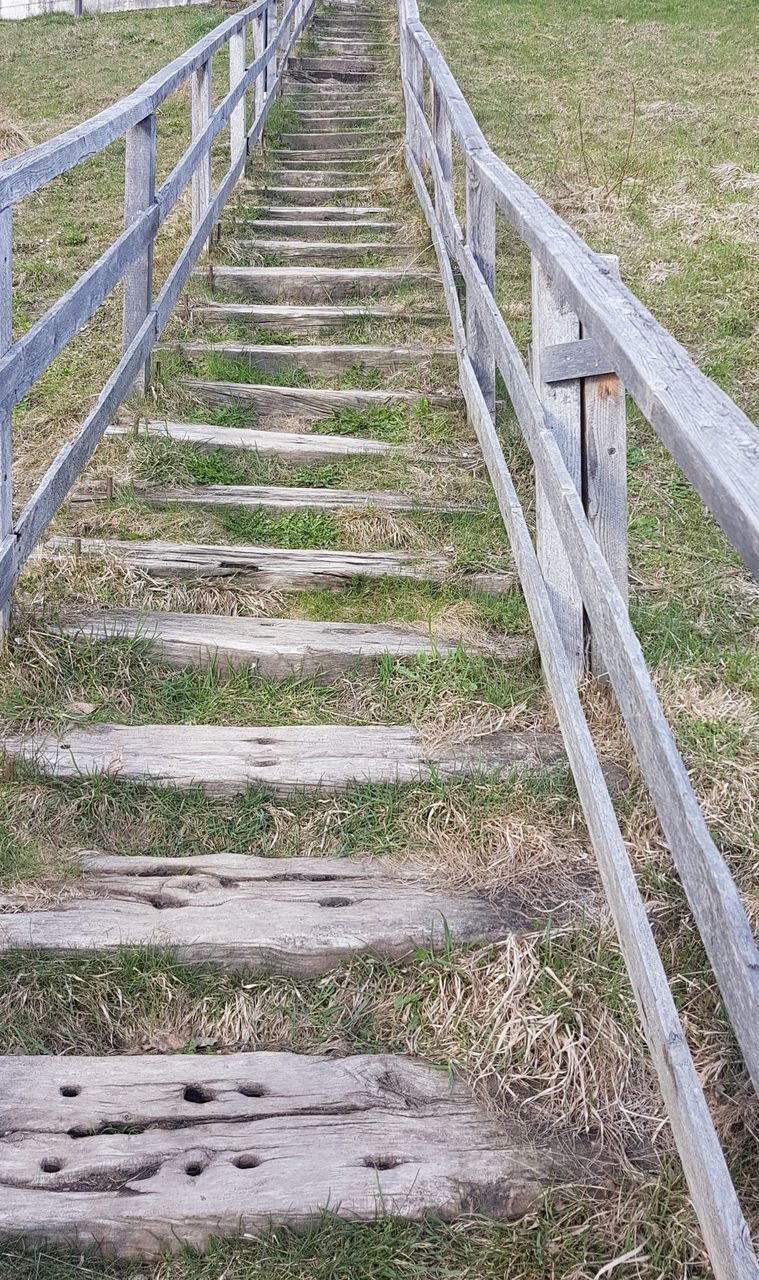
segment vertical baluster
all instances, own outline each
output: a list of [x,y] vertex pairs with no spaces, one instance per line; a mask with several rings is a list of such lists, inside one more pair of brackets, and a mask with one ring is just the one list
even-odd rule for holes
[[[193,140],[203,131],[209,122],[211,111],[212,72],[210,59],[195,70],[192,77],[192,134]],[[201,158],[192,176],[192,226],[195,231],[202,221],[211,199],[212,185],[211,157],[209,148],[205,155]]]
[[[12,207],[8,206],[0,210],[0,356],[4,355],[12,344]],[[6,411],[0,411],[0,545],[11,534],[13,527],[12,500],[12,412],[10,408]],[[0,605],[0,649],[5,647],[10,616],[10,599]]]
[[[278,27],[277,0],[270,0],[267,12],[267,43],[271,44],[274,40],[277,34]],[[271,92],[277,80],[278,52],[274,50],[268,69],[267,93]]]
[[[267,11],[262,11],[255,19],[253,25],[253,57],[254,61],[263,54],[266,41],[266,31]],[[262,113],[268,78],[268,70],[261,73],[255,78],[254,87],[254,122],[257,122]]]
[[[230,152],[232,166],[246,149],[247,119],[246,104],[247,94],[243,93],[241,100],[234,109],[230,118]],[[239,31],[232,34],[229,43],[229,83],[230,91],[236,87],[244,77],[246,66],[246,29],[244,25]]]
[[[436,150],[442,173],[445,193],[453,204],[453,162],[451,125],[443,100],[434,83],[431,80],[431,124]],[[435,207],[438,220],[442,227],[445,238],[449,241],[448,230],[444,218],[444,205],[436,183],[435,188]],[[449,252],[453,246],[449,243]]]
[[[155,196],[156,116],[152,113],[132,127],[126,135],[124,207],[124,225],[126,230],[147,209],[153,204]],[[153,242],[151,238],[140,257],[125,271],[123,293],[122,348],[126,352],[147,317],[152,302]],[[150,366],[147,361],[136,377],[133,387],[135,394],[143,395],[147,390]]]
[[[467,242],[491,293],[495,293],[495,280],[496,210],[494,196],[481,182],[470,157],[468,156],[466,174],[466,232]],[[466,331],[468,352],[483,395],[491,413],[495,414],[495,363],[494,356],[485,332],[480,323],[474,307],[466,304]]]
[[[409,91],[422,108],[424,104],[423,79],[423,64],[421,54],[414,43],[411,34],[407,31],[406,38],[406,65]],[[407,122],[407,140],[412,154],[418,165],[421,165],[422,152],[419,139],[419,130],[415,119],[409,116]]]

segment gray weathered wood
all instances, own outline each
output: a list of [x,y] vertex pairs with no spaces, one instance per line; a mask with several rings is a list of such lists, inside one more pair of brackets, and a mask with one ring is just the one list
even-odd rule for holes
[[[246,65],[246,29],[243,28],[230,37],[229,46],[229,88],[234,88],[244,78]],[[246,95],[244,94],[230,117],[230,148],[232,164],[246,148],[247,120]],[[254,22],[254,29],[258,26],[257,18]],[[254,59],[261,51],[254,51]]]
[[[446,187],[449,198],[453,201],[453,171],[452,132],[445,105],[445,101],[432,81],[430,81],[432,129],[435,146],[440,167],[442,180]],[[438,195],[436,185],[436,209],[440,219],[440,195]]]
[[[130,128],[126,138],[124,204],[124,225],[127,230],[153,203],[155,198],[156,114],[151,114]],[[152,303],[153,241],[151,237],[140,257],[125,271],[123,282],[122,352],[127,352],[146,319]],[[147,362],[139,374],[134,387],[136,394],[146,394],[149,380],[149,363]]]
[[[470,513],[477,509],[470,506],[424,498],[404,493],[381,490],[357,491],[344,489],[312,488],[305,486],[272,486],[201,484],[190,486],[152,485],[137,481],[130,485],[130,493],[145,503],[159,505],[177,504],[182,506],[237,507],[251,510],[264,509],[279,513],[309,510],[431,511],[451,513]],[[79,483],[68,496],[72,507],[107,501],[110,488],[108,480],[99,480]]]
[[[191,113],[192,135],[194,140],[206,127],[210,119],[212,104],[212,66],[210,60],[200,65],[193,73],[192,82]],[[211,199],[212,187],[211,156],[209,151],[195,169],[192,179],[192,226],[195,231],[202,221]]]
[[296,203],[307,206],[321,207],[335,201],[343,200],[348,204],[352,201],[357,202],[363,197],[368,201],[373,194],[373,187],[366,185],[351,185],[347,183],[342,185],[317,185],[308,187],[293,185],[269,185],[264,190],[265,199],[279,203],[286,213],[289,212],[289,206]]
[[360,242],[356,243],[340,242],[281,240],[258,238],[242,238],[237,241],[238,246],[245,251],[246,258],[252,263],[276,257],[288,263],[293,262],[308,266],[344,266],[352,261],[360,262],[370,252],[374,261],[379,260],[383,266],[409,266],[425,258],[428,252],[410,244],[389,244],[385,242]]
[[[126,637],[144,639],[161,659],[177,667],[204,667],[214,662],[220,669],[247,668],[268,679],[282,680],[296,673],[331,680],[347,672],[371,669],[385,653],[397,658],[449,653],[451,645],[434,642],[427,633],[397,626],[305,621],[287,618],[258,618],[109,608],[104,610],[80,609],[66,611],[60,625],[64,633],[79,638],[101,640]],[[491,645],[501,658],[522,659],[531,651],[531,642],[524,636],[505,636]],[[482,645],[465,644],[469,652],[480,651]],[[463,636],[456,643],[464,645]]]
[[366,412],[378,406],[414,406],[424,401],[431,405],[454,410],[461,407],[462,401],[459,395],[395,391],[365,391],[273,386],[266,384],[229,383],[187,378],[177,381],[196,402],[212,406],[235,404],[247,405],[268,425],[278,427],[285,423],[294,421],[305,422],[318,421],[344,409]]
[[[262,218],[246,225],[247,230],[260,231],[280,237],[307,237],[312,240],[319,239],[328,239],[336,233],[350,230],[364,236],[389,235],[399,230],[403,224],[391,221],[373,220],[356,220],[342,219],[331,221],[321,221],[305,218],[297,219],[279,220],[275,218]],[[232,237],[237,239],[236,229]],[[358,239],[353,243],[363,243]]]
[[545,768],[564,758],[560,735],[530,731],[502,730],[481,735],[469,742],[459,739],[438,746],[427,745],[412,726],[304,725],[251,728],[207,725],[97,725],[64,729],[58,734],[32,733],[24,736],[8,735],[3,744],[7,756],[31,763],[43,774],[65,778],[106,772],[121,780],[179,787],[199,786],[211,796],[234,796],[249,787],[264,786],[281,795],[303,790],[342,791],[352,783],[414,782],[433,776],[449,779],[482,771],[506,778],[515,770]]
[[[482,186],[472,165],[466,165],[466,228],[467,242],[490,291],[495,292],[495,204],[489,191]],[[485,400],[492,413],[495,408],[495,359],[474,307],[466,307],[466,331],[468,352]]]
[[[386,206],[370,205],[321,205],[300,207],[296,204],[288,205],[262,205],[259,210],[266,218],[276,221],[290,221],[294,219],[324,222],[341,222],[348,219],[354,222],[388,217],[393,211]],[[249,221],[245,225],[251,225]]]
[[183,858],[126,857],[84,854],[75,863],[80,875],[69,896],[44,909],[24,910],[24,896],[0,895],[0,949],[29,948],[65,955],[114,952],[125,946],[167,948],[183,963],[214,963],[231,971],[257,968],[306,977],[330,972],[356,952],[390,959],[407,959],[420,946],[496,941],[515,931],[530,932],[537,924],[509,895],[499,894],[497,907],[480,894],[438,890],[402,873],[384,870],[379,862],[352,858],[266,857],[221,854]]
[[[532,378],[566,467],[579,493],[582,487],[581,408],[581,388],[579,380],[548,383],[543,375],[542,352],[544,347],[579,340],[580,326],[576,316],[556,293],[539,265],[532,260]],[[571,668],[578,683],[584,678],[586,667],[583,604],[567,553],[558,531],[543,489],[540,472],[536,471],[536,525],[538,557]]]
[[407,268],[257,267],[218,266],[213,269],[214,286],[225,292],[263,301],[287,300],[298,304],[321,300],[336,300],[391,292],[401,285],[431,286],[439,282],[438,277],[430,272],[413,268]]
[[[254,61],[263,56],[266,44],[266,12],[261,12],[253,21],[251,25],[252,29],[253,55]],[[260,115],[263,108],[266,91],[267,68],[266,67],[255,77],[253,93],[253,109],[254,119]]]
[[[396,320],[408,313],[398,306],[380,306],[369,304],[362,306],[306,306],[200,303],[196,301],[193,307],[193,315],[205,321],[223,323],[228,320],[248,324],[255,329],[259,326],[295,336],[307,336],[315,331],[336,333],[355,322]],[[414,310],[414,324],[436,324],[444,320],[443,310]]]
[[369,552],[309,550],[291,550],[267,547],[111,540],[55,536],[48,539],[37,553],[62,552],[74,555],[76,542],[80,555],[111,557],[118,563],[139,569],[156,576],[181,577],[238,578],[250,581],[262,589],[297,590],[316,588],[339,589],[362,577],[381,578],[386,576],[445,582],[455,586],[497,592],[508,590],[514,583],[509,572],[469,572],[456,569],[452,561],[444,555],[424,552]]
[[[0,360],[12,345],[12,231],[13,215],[11,206],[0,210]],[[0,409],[0,543],[5,545],[12,536],[13,523],[12,428],[12,409],[9,405],[7,409]],[[4,590],[0,586],[0,652],[5,648],[10,619],[10,603]]]
[[[492,420],[467,356],[457,295],[444,241],[420,171],[408,157],[412,181],[433,235],[459,353],[463,387],[508,532],[559,722],[652,1055],[698,1217],[719,1280],[755,1280],[759,1272],[748,1233],[681,1026],[600,767],[595,747],[580,703],[526,522]],[[522,363],[494,300],[482,281],[476,296],[502,374],[513,396],[522,391],[514,408],[523,424],[522,409],[550,441],[560,469],[564,467]],[[459,264],[467,277],[468,296],[473,297],[480,273],[459,239]],[[580,500],[568,475],[564,487],[576,505]]]
[[365,1055],[341,1058],[261,1052],[229,1055],[158,1055],[93,1058],[30,1056],[0,1058],[0,1120],[5,1138],[0,1141],[0,1177],[4,1186],[2,1235],[36,1244],[107,1245],[111,1254],[152,1256],[183,1245],[202,1246],[210,1237],[226,1234],[245,1238],[279,1225],[301,1228],[319,1220],[325,1208],[351,1222],[382,1217],[453,1219],[479,1213],[504,1220],[520,1216],[534,1206],[552,1182],[579,1176],[543,1140],[537,1150],[520,1123],[495,1122],[449,1074],[398,1055]]
[[606,375],[613,373],[608,360],[592,339],[584,338],[578,340],[563,342],[543,348],[541,355],[541,371],[544,382],[551,383],[588,377]]
[[191,341],[166,344],[165,349],[177,351],[188,360],[197,361],[214,354],[232,360],[248,362],[253,370],[269,373],[298,369],[321,375],[341,375],[351,368],[375,369],[388,373],[397,373],[411,369],[416,373],[429,367],[431,362],[444,364],[447,372],[455,370],[455,348],[448,344],[391,346],[374,344],[356,344],[322,345],[318,344],[290,345],[253,344],[222,342]]
[[381,134],[375,129],[354,129],[332,131],[324,130],[311,130],[301,133],[284,133],[281,138],[281,145],[294,151],[309,152],[313,150],[333,153],[344,152],[348,158],[354,157],[356,149],[377,146],[400,135],[392,131],[382,130]]

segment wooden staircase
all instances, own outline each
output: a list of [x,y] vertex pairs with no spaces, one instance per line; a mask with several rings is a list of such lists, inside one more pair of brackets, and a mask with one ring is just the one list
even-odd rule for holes
[[[537,1154],[518,1127],[497,1119],[443,1072],[402,1057],[367,1055],[341,1058],[241,1052],[227,1056],[17,1057],[0,1063],[0,1166],[4,1232],[33,1241],[102,1245],[115,1254],[154,1254],[162,1247],[312,1220],[325,1206],[349,1218],[523,1214],[566,1168],[544,1143]],[[317,50],[292,59],[284,99],[298,120],[276,142],[253,219],[241,207],[226,219],[222,255],[235,257],[198,272],[189,307],[193,333],[166,343],[161,359],[181,362],[172,387],[211,421],[173,415],[110,428],[105,450],[132,440],[168,440],[185,449],[246,451],[288,467],[355,458],[367,468],[391,460],[406,468],[478,470],[475,443],[395,443],[355,431],[323,434],[319,426],[341,414],[365,415],[376,408],[461,410],[450,338],[439,334],[444,307],[433,255],[382,188],[398,142],[398,123],[384,90],[390,74],[385,9],[332,0],[312,25]],[[89,851],[71,896],[33,910],[11,894],[2,901],[1,946],[76,955],[151,944],[170,949],[182,960],[303,975],[328,972],[353,953],[408,959],[417,947],[491,941],[539,926],[524,903],[441,889],[363,858],[115,857]],[[131,725],[100,723],[10,736],[6,754],[63,780],[97,772],[136,783],[202,787],[216,797],[263,785],[274,793],[335,792],[355,782],[407,782],[542,768],[564,757],[557,734],[501,727],[430,743],[411,725]],[[455,649],[401,625],[375,625],[93,607],[63,614],[62,632],[91,643],[140,636],[174,667],[246,668],[276,681],[301,672],[328,682],[388,655],[406,659]],[[178,542],[70,534],[49,539],[40,554],[106,558],[156,577],[252,583],[285,594],[313,587],[339,592],[359,579],[402,578],[498,593],[514,585],[508,564],[471,567],[438,550],[330,549]],[[471,506],[409,491],[285,485],[144,485],[135,475],[133,493],[153,507],[451,513]],[[78,486],[71,508],[85,520],[114,501],[112,484],[97,477]],[[210,376],[211,358],[250,369],[248,381]],[[503,663],[525,657],[525,642],[516,638],[498,647]],[[414,339],[382,340],[400,320],[413,322]],[[370,388],[341,385],[356,368],[377,378]],[[238,413],[237,426],[211,420],[219,409]],[[306,374],[308,385],[286,383],[292,368]]]

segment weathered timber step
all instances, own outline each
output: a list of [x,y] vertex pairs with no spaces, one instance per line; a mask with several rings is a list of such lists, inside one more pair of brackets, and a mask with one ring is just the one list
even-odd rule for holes
[[238,241],[240,247],[246,249],[252,258],[273,256],[307,265],[324,266],[338,266],[369,255],[382,259],[387,266],[410,265],[415,261],[429,257],[432,249],[408,244],[390,245],[384,242],[332,242],[261,239],[244,238]]
[[[334,205],[298,207],[292,204],[291,206],[265,206],[260,208],[261,217],[276,221],[306,220],[324,222],[336,222],[347,220],[358,222],[385,217],[393,212],[387,206],[367,205],[356,205],[348,206]],[[248,224],[252,221],[247,219]]]
[[263,858],[241,855],[215,855],[183,858],[127,857],[85,853],[77,860],[75,894],[45,909],[25,911],[22,897],[0,896],[0,950],[33,948],[64,955],[111,952],[125,946],[156,946],[171,950],[182,963],[214,963],[232,971],[259,968],[303,976],[327,973],[353,954],[373,954],[388,959],[407,959],[419,946],[496,941],[510,932],[534,929],[534,919],[524,914],[515,900],[499,895],[497,908],[480,895],[433,889],[406,875],[385,871],[377,861],[321,857]]
[[[261,327],[292,336],[308,336],[314,332],[327,333],[338,333],[347,326],[374,321],[406,321],[409,313],[399,307],[367,306],[306,306],[199,303],[192,299],[191,304],[193,317],[208,323],[224,323],[232,321],[238,324],[248,324],[254,329]],[[447,312],[415,309],[412,316],[414,324],[438,324],[447,321]]]
[[[245,667],[268,679],[282,680],[293,674],[316,676],[329,680],[350,671],[371,669],[383,654],[401,658],[451,652],[452,645],[433,643],[427,635],[397,626],[305,621],[286,618],[259,618],[110,608],[105,610],[81,609],[67,611],[60,627],[69,636],[97,640],[139,637],[146,640],[161,658],[176,667],[203,667],[212,662],[222,669]],[[521,659],[532,649],[526,637],[501,637],[494,650],[503,658]],[[477,646],[467,645],[468,651],[477,651]]]
[[[355,181],[362,180],[366,182],[378,169],[372,160],[357,159],[347,154],[343,156],[323,156],[315,152],[303,153],[293,156],[288,152],[281,152],[268,175],[271,182],[276,175],[301,173],[305,171],[316,172],[321,176],[315,185],[324,184],[326,176],[333,173],[343,182],[350,177]],[[277,180],[273,185],[282,185],[282,181]]]
[[349,69],[352,60],[337,58],[333,60],[325,59],[317,60],[323,63],[332,61],[336,64],[341,64],[330,68],[323,66],[315,67],[312,60],[310,65],[306,65],[306,59],[293,59],[288,69],[288,73],[294,80],[307,82],[327,79],[332,81],[359,84],[368,86],[376,82],[377,74],[376,69],[355,71]]
[[356,200],[363,196],[368,198],[373,195],[373,187],[365,185],[322,185],[309,187],[295,185],[267,186],[264,191],[265,199],[278,202],[286,209],[297,203],[302,205],[320,207],[331,200],[350,199]]
[[319,109],[303,109],[298,113],[303,119],[308,121],[312,133],[318,133],[322,131],[321,126],[325,126],[325,131],[330,132],[333,126],[343,126],[351,133],[355,127],[365,124],[376,124],[377,120],[376,114],[369,113],[363,114],[359,112],[353,114],[337,111],[326,111]]
[[367,161],[384,159],[389,151],[384,147],[369,147],[357,145],[353,147],[332,147],[300,149],[278,150],[273,153],[275,160],[279,163],[284,162],[289,164],[296,163],[310,166],[321,161],[330,165],[336,162],[345,163],[361,163],[366,165]]
[[[350,510],[463,513],[471,513],[477,509],[463,504],[448,503],[425,499],[403,493],[382,490],[366,491],[305,487],[205,484],[186,486],[157,485],[134,482],[129,488],[136,498],[149,505],[165,506],[170,505],[243,508],[250,510],[264,509],[281,514],[311,510],[333,511]],[[96,480],[79,483],[70,493],[69,500],[73,508],[110,500],[111,491],[107,480]]]
[[315,130],[307,132],[287,133],[281,135],[279,150],[285,147],[295,151],[326,150],[344,150],[350,155],[355,146],[361,147],[384,144],[387,140],[401,136],[400,131],[383,131],[379,133],[377,129],[361,129],[355,128],[350,130]]
[[340,589],[361,578],[396,577],[415,580],[444,582],[456,586],[500,593],[514,586],[514,575],[509,572],[468,572],[459,570],[447,556],[438,553],[329,551],[312,549],[296,550],[269,547],[141,541],[53,536],[32,554],[35,559],[51,552],[111,559],[120,565],[160,577],[233,578],[250,582],[260,589],[290,590],[295,591],[314,588]]
[[371,180],[369,175],[363,168],[359,170],[329,167],[324,168],[314,167],[305,168],[300,164],[289,166],[282,164],[270,173],[270,181],[276,186],[284,185],[311,188],[327,183],[337,185],[346,180],[367,182]]
[[[137,435],[169,438],[201,448],[211,449],[222,448],[252,450],[264,456],[276,457],[295,464],[327,462],[339,458],[358,455],[411,457],[415,463],[427,462],[439,465],[460,465],[470,469],[481,466],[482,457],[476,446],[447,453],[436,450],[426,450],[416,445],[398,445],[361,437],[248,428],[220,427],[211,424],[162,421],[140,422],[136,429]],[[105,431],[107,437],[127,437],[135,434],[135,427],[114,424]]]
[[460,409],[464,402],[460,394],[442,394],[405,391],[359,390],[340,390],[260,385],[189,378],[182,378],[177,382],[195,401],[207,406],[220,407],[231,405],[248,405],[269,426],[278,426],[292,421],[315,422],[347,409],[360,413],[381,407],[416,406],[423,402],[432,406],[450,410]]
[[231,796],[252,787],[266,787],[278,795],[304,791],[337,792],[354,783],[416,782],[433,777],[446,779],[484,772],[506,777],[516,770],[548,767],[565,758],[560,734],[499,730],[464,743],[459,738],[446,745],[430,746],[412,726],[303,725],[254,727],[201,725],[140,725],[100,724],[84,727],[70,727],[56,733],[6,737],[4,744],[6,756],[33,764],[41,774],[63,778],[106,774],[124,781],[182,788],[199,786],[211,796]]
[[398,1055],[331,1057],[260,1052],[239,1054],[83,1057],[9,1056],[0,1060],[0,1182],[3,1186],[2,1235],[28,1245],[106,1246],[110,1254],[152,1256],[224,1234],[245,1238],[281,1225],[302,1228],[328,1210],[351,1222],[393,1215],[412,1220],[427,1215],[449,1220],[480,1213],[507,1221],[530,1211],[552,1182],[572,1176],[545,1144],[538,1152],[519,1126],[496,1122],[449,1074]]
[[[213,269],[214,287],[226,292],[264,301],[288,300],[295,303],[369,296],[390,292],[402,286],[428,286],[441,284],[436,272],[414,268],[378,268],[356,267],[351,268],[317,267],[250,267],[218,266]],[[207,281],[207,273],[199,269],[194,274],[200,281]]]
[[359,367],[391,373],[397,373],[410,368],[417,371],[429,366],[431,361],[442,362],[453,372],[456,367],[456,352],[453,344],[392,346],[364,344],[318,345],[276,345],[191,341],[170,343],[157,347],[156,351],[169,350],[179,353],[188,360],[197,361],[212,355],[250,364],[251,368],[270,374],[296,368],[318,375],[343,374],[349,369]]
[[[306,235],[311,239],[326,239],[338,232],[350,230],[366,236],[397,233],[401,228],[402,224],[396,222],[379,220],[367,221],[343,219],[331,221],[319,221],[306,218],[282,220],[266,218],[252,220],[244,224],[249,231],[273,232],[277,237],[297,237]],[[365,244],[365,241],[357,240],[349,243]]]

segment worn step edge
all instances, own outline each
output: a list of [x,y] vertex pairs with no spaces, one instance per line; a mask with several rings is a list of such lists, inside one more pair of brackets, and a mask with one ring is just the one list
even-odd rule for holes
[[237,240],[237,246],[253,258],[271,256],[315,266],[332,265],[339,266],[353,259],[359,259],[369,253],[375,258],[388,260],[385,265],[413,266],[414,262],[430,258],[432,249],[411,244],[390,244],[386,242],[345,242],[297,241],[293,239],[277,240],[245,237]]
[[449,891],[431,887],[410,876],[381,869],[380,862],[357,858],[269,858],[222,854],[184,858],[128,857],[85,853],[72,864],[79,874],[66,895],[50,906],[26,911],[23,895],[0,895],[0,951],[31,948],[61,955],[114,952],[123,947],[157,947],[170,950],[181,963],[214,963],[228,970],[262,969],[304,977],[328,973],[353,954],[371,954],[390,960],[407,959],[420,946],[495,942],[513,931],[529,932],[536,924],[515,899],[500,893],[497,906],[478,893]]
[[302,1228],[326,1211],[352,1222],[383,1217],[457,1219],[479,1213],[507,1221],[533,1209],[551,1184],[579,1177],[578,1168],[543,1140],[538,1149],[518,1121],[496,1121],[450,1074],[399,1055],[336,1057],[260,1052],[227,1055],[11,1056],[0,1059],[0,1125],[8,1137],[0,1143],[0,1180],[3,1186],[2,1237],[35,1245],[95,1246],[112,1254],[151,1257],[188,1245],[200,1247],[214,1236],[250,1237],[279,1225]]
[[[375,321],[405,321],[409,319],[408,313],[397,306],[381,306],[369,304],[356,306],[249,304],[217,303],[210,302],[198,303],[197,299],[188,299],[193,318],[209,323],[233,320],[237,323],[248,323],[253,327],[260,327],[301,337],[315,331],[327,333],[339,333],[341,329],[354,324]],[[424,325],[445,324],[449,318],[443,309],[439,311],[414,311],[412,318],[415,324]]]
[[52,536],[32,552],[32,560],[47,558],[51,554],[112,559],[118,566],[129,567],[160,577],[187,577],[235,579],[253,583],[257,588],[283,591],[315,588],[341,589],[362,578],[401,577],[415,580],[443,582],[463,590],[472,589],[500,593],[514,587],[515,579],[511,572],[458,570],[453,561],[444,555],[426,552],[371,552],[308,550],[241,545],[174,543],[161,540],[145,541]]
[[249,405],[267,426],[279,426],[294,422],[316,422],[347,409],[360,413],[381,407],[417,406],[422,404],[448,411],[460,411],[465,403],[459,393],[429,393],[395,390],[338,390],[250,384],[191,378],[179,378],[176,383],[196,402],[205,406]]
[[198,360],[214,354],[224,358],[248,362],[251,368],[268,373],[280,372],[284,369],[296,368],[319,374],[345,373],[350,368],[361,367],[382,370],[394,373],[411,367],[415,370],[423,369],[433,361],[444,361],[455,369],[456,349],[452,344],[438,344],[433,346],[413,345],[345,344],[305,344],[301,345],[253,344],[227,342],[179,341],[159,345],[155,351],[173,351],[190,360]]
[[[129,487],[137,499],[149,505],[165,506],[169,505],[242,508],[249,510],[267,510],[280,514],[313,510],[336,512],[347,510],[416,512],[438,512],[452,514],[470,514],[479,509],[470,505],[436,501],[402,493],[382,490],[364,492],[340,489],[276,486],[203,484],[189,486],[148,484],[136,481]],[[112,493],[111,485],[105,479],[78,483],[69,494],[69,502],[74,510],[80,507],[109,501]]]
[[5,755],[34,765],[41,774],[63,778],[103,774],[126,781],[183,788],[198,786],[212,796],[231,796],[251,787],[266,787],[278,795],[302,791],[340,792],[354,783],[408,783],[433,778],[448,779],[482,772],[508,778],[515,770],[548,768],[565,759],[561,735],[534,731],[498,730],[465,742],[456,733],[447,744],[427,744],[415,727],[404,725],[302,725],[288,726],[138,725],[102,724],[61,729],[57,734],[40,732],[5,737]]
[[[319,267],[216,266],[213,271],[213,285],[215,289],[250,296],[255,300],[270,301],[286,299],[295,302],[307,302],[314,298],[342,299],[391,292],[403,286],[440,286],[439,276],[435,272],[412,267],[355,267],[351,268]],[[196,279],[208,284],[208,273],[197,269],[193,274]]]

